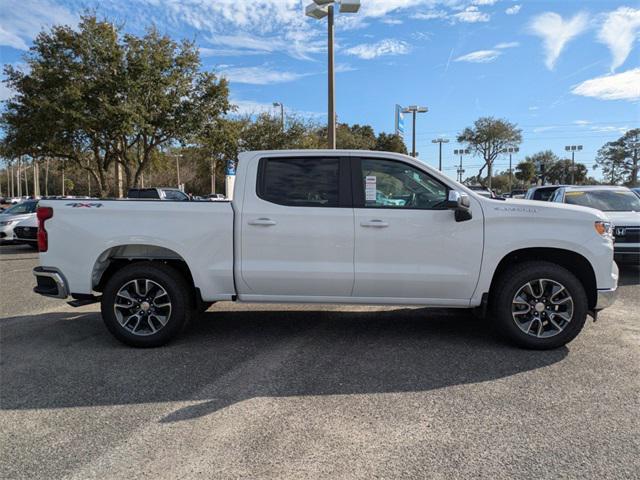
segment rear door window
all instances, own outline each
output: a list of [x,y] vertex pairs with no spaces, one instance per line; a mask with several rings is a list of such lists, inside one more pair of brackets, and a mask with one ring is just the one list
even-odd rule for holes
[[257,193],[260,198],[269,202],[287,206],[308,207],[340,207],[340,158],[312,157],[292,158],[265,158],[260,161]]

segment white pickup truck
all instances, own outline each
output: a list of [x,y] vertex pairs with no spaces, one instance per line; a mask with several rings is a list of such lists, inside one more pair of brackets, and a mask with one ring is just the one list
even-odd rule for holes
[[63,299],[71,296],[73,306],[99,301],[105,325],[118,339],[132,346],[160,346],[176,336],[192,316],[216,301],[407,305],[477,309],[511,341],[526,348],[547,349],[567,344],[580,332],[589,313],[593,316],[613,302],[619,274],[613,258],[613,235],[607,218],[599,211],[583,207],[531,201],[487,199],[411,157],[383,152],[334,150],[246,152],[240,155],[232,202],[179,202],[144,200],[43,200],[38,209],[40,266],[35,268],[36,293]]

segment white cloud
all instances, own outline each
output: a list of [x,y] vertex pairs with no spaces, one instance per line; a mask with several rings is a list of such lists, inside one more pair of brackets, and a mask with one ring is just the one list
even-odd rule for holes
[[389,18],[387,19],[383,19],[382,22],[383,23],[390,25],[399,25],[403,23],[403,21],[399,19],[393,18]]
[[448,16],[447,12],[442,10],[430,10],[425,12],[418,12],[411,15],[411,18],[421,20],[441,19],[449,17]]
[[359,58],[368,60],[382,56],[395,55],[401,55],[409,53],[411,48],[409,44],[403,41],[392,39],[385,39],[378,42],[370,44],[360,44],[345,50],[345,53],[359,57]]
[[537,106],[532,106],[528,107],[528,110],[532,111],[536,111],[539,110],[539,107]]
[[573,123],[573,124],[581,126],[583,126],[591,124],[591,122],[587,120],[575,120]]
[[581,12],[575,15],[570,19],[566,21],[559,15],[553,12],[545,12],[535,17],[529,26],[530,32],[542,39],[546,57],[545,62],[548,69],[552,70],[557,60],[567,43],[586,29],[588,25],[588,14]]
[[274,70],[266,66],[254,66],[250,67],[226,67],[221,69],[220,75],[226,78],[231,82],[260,85],[289,82],[297,80],[309,74],[302,74],[291,72]]
[[499,57],[503,53],[497,50],[478,50],[480,51],[475,51],[457,58],[453,61],[460,62],[483,63],[488,63],[493,61]]
[[522,5],[518,4],[517,5],[513,5],[513,6],[506,9],[505,12],[508,15],[515,15],[519,13],[521,9]]
[[[268,103],[251,100],[241,99],[233,97],[229,101],[236,106],[236,110],[230,115],[248,115],[252,116],[264,113],[270,113],[274,115],[279,115],[279,107],[274,107],[272,103]],[[292,114],[306,118],[319,118],[326,117],[326,113],[310,111],[302,111],[294,109],[289,105],[285,104],[285,113],[287,116]]]
[[486,22],[490,21],[490,15],[484,12],[479,11],[478,7],[472,5],[468,7],[462,11],[456,14],[451,17],[461,22],[469,23]]
[[636,41],[640,27],[640,9],[635,9],[627,7],[621,7],[607,14],[605,20],[598,33],[598,39],[607,45],[611,52],[613,57],[611,67],[612,72],[618,67],[623,64],[631,52],[634,41]]
[[493,48],[500,49],[506,49],[518,47],[520,45],[519,42],[501,42],[503,43],[499,43]]
[[7,46],[21,50],[27,50],[30,42],[41,30],[55,24],[76,25],[77,17],[64,7],[58,5],[47,0],[25,0],[18,2],[7,0],[0,0],[0,10],[2,14],[2,24],[0,28],[0,45]]
[[584,81],[572,89],[572,93],[583,96],[596,98],[604,100],[626,100],[633,101],[640,100],[640,68],[635,68],[622,73],[617,74],[607,75]]

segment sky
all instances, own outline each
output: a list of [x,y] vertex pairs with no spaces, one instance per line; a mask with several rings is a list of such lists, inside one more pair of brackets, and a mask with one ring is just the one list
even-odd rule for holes
[[[431,141],[439,136],[451,140],[443,146],[444,172],[455,178],[458,159],[453,156],[456,134],[482,115],[504,118],[517,124],[523,131],[523,142],[513,159],[514,165],[527,155],[549,148],[562,157],[565,145],[584,145],[575,159],[592,167],[598,148],[632,128],[640,128],[640,8],[636,1],[596,0],[363,0],[358,14],[336,14],[336,111],[340,122],[371,124],[377,132],[394,130],[395,104],[428,106],[429,112],[418,115],[416,133],[419,159],[437,167],[439,146]],[[278,112],[271,103],[282,102],[287,112],[326,122],[327,80],[326,21],[304,16],[304,7],[313,0],[29,0],[0,0],[0,63],[18,64],[37,33],[53,24],[76,25],[80,14],[88,10],[123,26],[125,31],[141,34],[152,24],[175,39],[187,38],[195,41],[200,49],[203,67],[229,79],[232,99],[241,113]],[[476,157],[463,158],[467,176],[476,172],[483,162]],[[508,156],[496,160],[497,171],[508,168]],[[412,128],[408,117],[405,139],[410,149]],[[4,85],[0,87],[0,99],[6,99],[11,93]]]

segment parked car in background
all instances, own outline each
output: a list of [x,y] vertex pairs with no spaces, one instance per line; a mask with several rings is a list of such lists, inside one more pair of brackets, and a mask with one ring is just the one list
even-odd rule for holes
[[38,204],[38,200],[26,200],[14,205],[0,213],[0,244],[14,243],[14,229],[21,221],[31,217],[35,217]]
[[38,220],[36,215],[31,215],[17,223],[13,230],[15,243],[26,244],[37,250],[37,242]]
[[102,200],[89,204],[87,208],[74,208],[74,202],[46,200],[38,210],[40,265],[33,270],[37,280],[36,293],[61,298],[74,297],[73,306],[100,301],[103,320],[111,333],[130,346],[160,346],[176,336],[192,316],[214,301],[407,305],[477,309],[481,315],[488,311],[498,331],[525,348],[547,349],[562,346],[578,335],[588,316],[613,303],[619,272],[613,260],[613,242],[609,221],[601,211],[573,206],[520,200],[502,201],[485,198],[411,156],[388,152],[355,150],[246,151],[240,154],[233,198],[230,202],[153,202]]
[[204,199],[210,201],[225,201],[227,200],[225,196],[223,194],[219,193],[214,193],[216,194],[210,194],[205,196]]
[[127,198],[132,199],[153,199],[171,201],[190,201],[190,197],[184,192],[176,188],[160,187],[162,188],[133,188],[128,190]]
[[553,196],[556,190],[562,186],[560,185],[547,185],[543,186],[537,186],[529,188],[526,193],[524,197],[525,199],[530,200],[549,201]]
[[527,191],[528,190],[520,189],[515,189],[510,192],[510,198],[522,199],[524,198]]
[[468,186],[468,188],[478,194],[486,198],[493,198],[493,199],[497,198],[496,193],[491,190],[485,187],[478,185],[474,185],[472,186]]
[[614,249],[614,259],[620,263],[640,263],[640,198],[627,187],[615,186],[566,186],[558,189],[554,194],[552,201],[557,202],[594,208],[605,213],[612,223],[615,240]]

